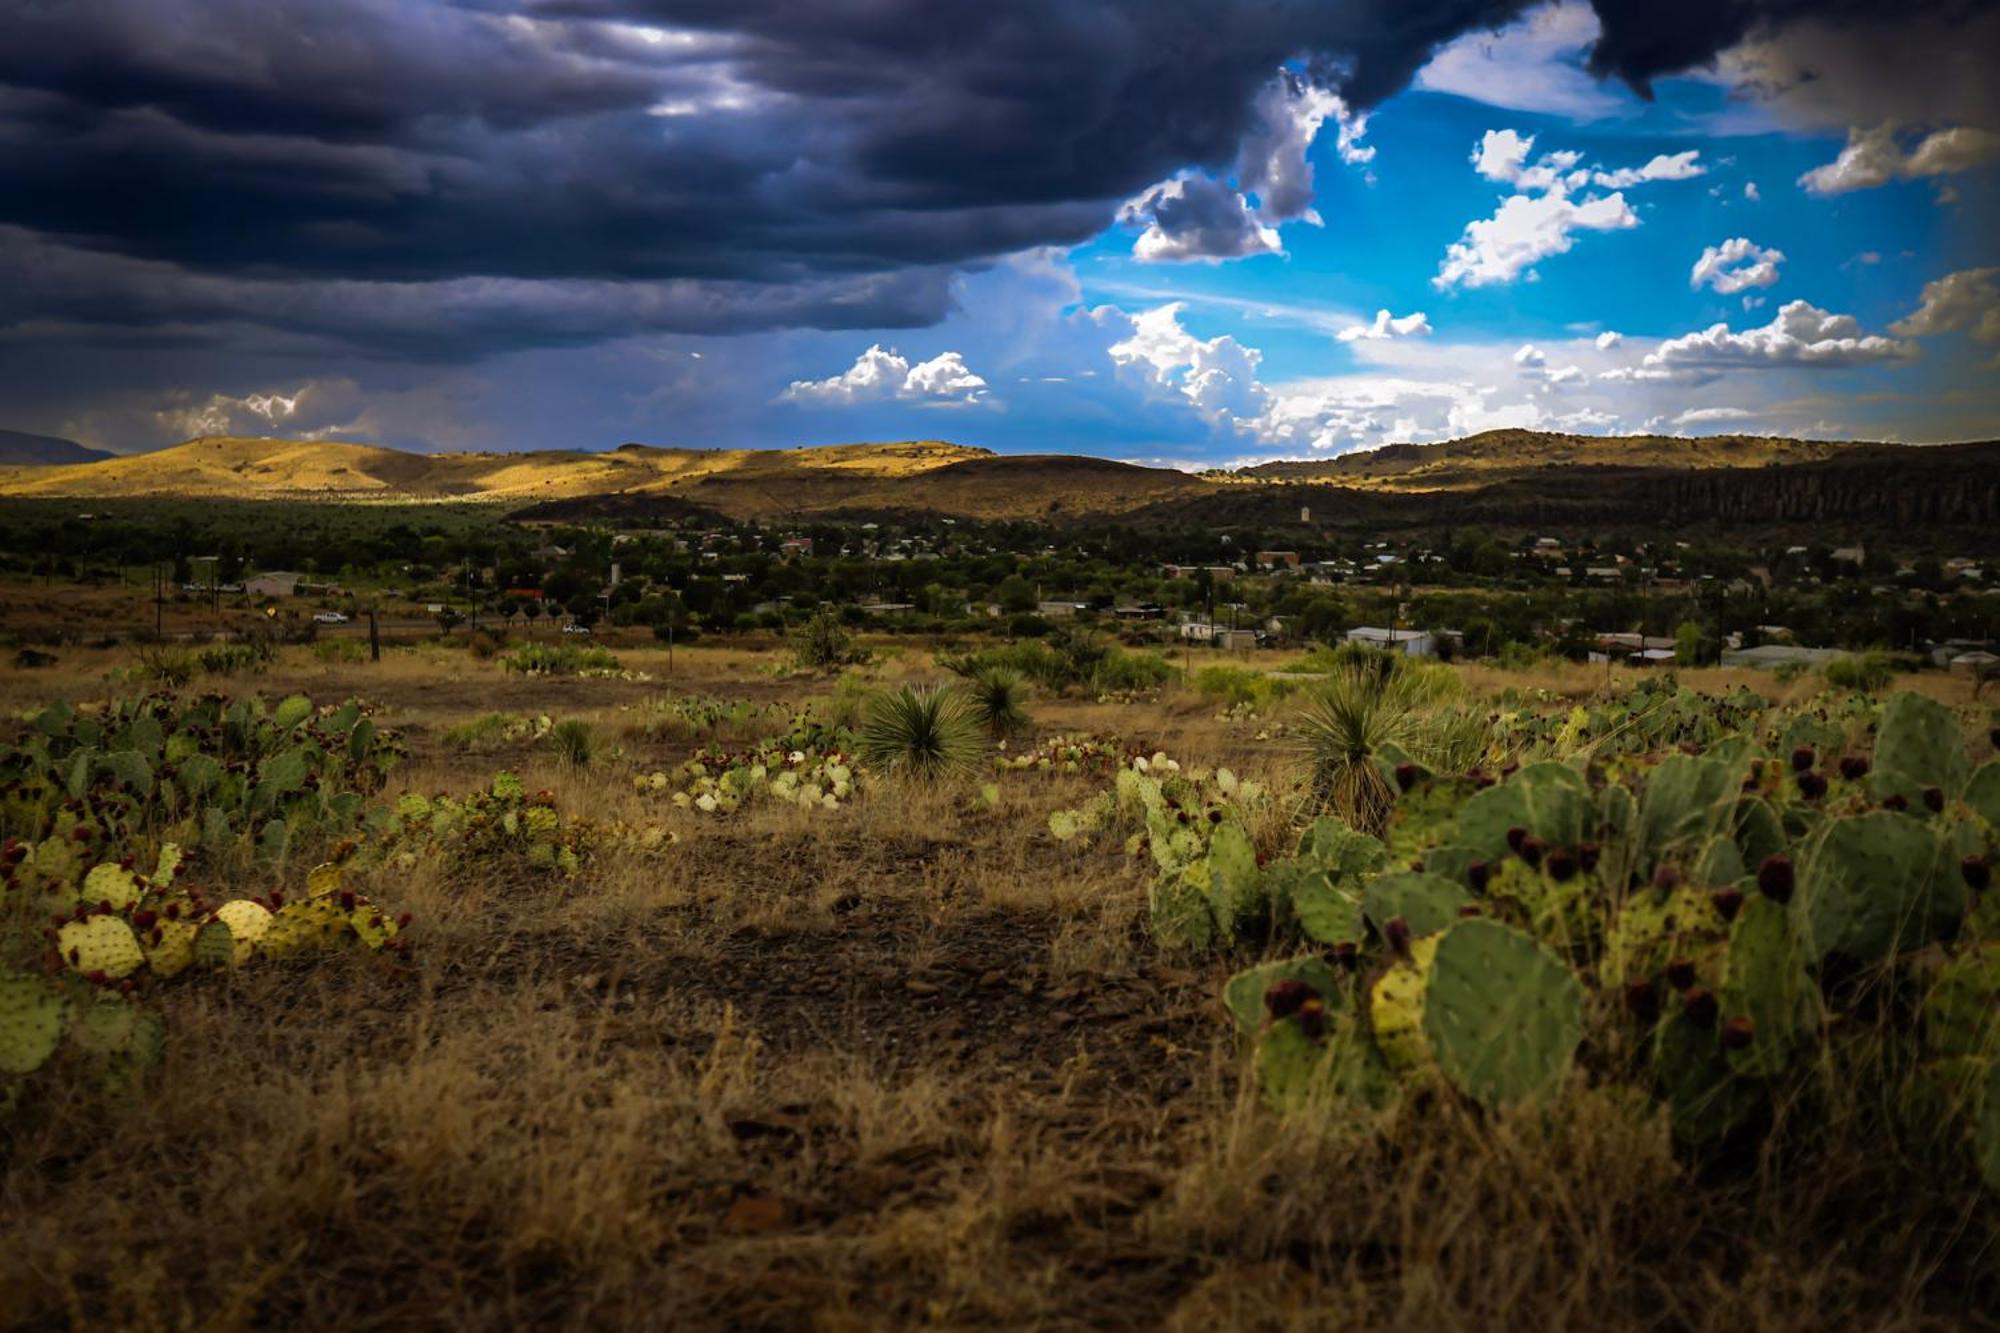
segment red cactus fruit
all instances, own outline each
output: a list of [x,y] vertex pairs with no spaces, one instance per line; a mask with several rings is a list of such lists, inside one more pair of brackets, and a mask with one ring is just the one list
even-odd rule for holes
[[1564,883],[1574,878],[1578,871],[1579,866],[1576,854],[1568,849],[1559,847],[1550,852],[1545,859],[1546,868],[1552,879],[1559,883]]
[[1467,868],[1467,879],[1474,892],[1485,893],[1490,877],[1490,866],[1484,860],[1471,862]]
[[1541,838],[1530,835],[1522,839],[1517,851],[1523,861],[1531,867],[1540,868],[1547,846]]
[[1475,769],[1466,775],[1477,789],[1485,789],[1495,785],[1496,779],[1490,774],[1483,770]]
[[1960,865],[1961,875],[1968,887],[1981,893],[1991,886],[1991,869],[1984,857],[1976,855],[1969,855],[1962,859]]
[[1223,817],[1222,812],[1218,809],[1210,809],[1207,813],[1207,818],[1210,823],[1219,825]]
[[1826,778],[1818,772],[1806,771],[1797,774],[1796,782],[1801,795],[1808,800],[1818,800],[1826,794],[1828,784]]
[[1796,772],[1802,773],[1812,769],[1815,761],[1815,755],[1813,749],[1808,746],[1798,746],[1791,753],[1790,760],[1792,768]]
[[1714,1025],[1719,1015],[1719,1004],[1714,994],[1706,989],[1695,988],[1684,992],[1682,997],[1683,1011],[1689,1019],[1699,1026],[1707,1028]]
[[95,986],[104,986],[109,979],[104,971],[100,969],[94,969],[85,974],[85,980]]
[[1523,843],[1529,835],[1528,830],[1521,826],[1512,826],[1506,832],[1506,841],[1509,849],[1518,853]]
[[1676,959],[1669,963],[1666,973],[1669,984],[1677,991],[1685,993],[1695,986],[1696,970],[1692,960]]
[[1407,792],[1416,785],[1420,775],[1417,766],[1408,762],[1397,765],[1395,772],[1395,778],[1400,791]]
[[1656,871],[1652,881],[1654,889],[1662,894],[1671,893],[1680,883],[1680,873],[1676,867],[1669,865],[1662,865]]
[[1941,789],[1935,786],[1929,786],[1922,791],[1922,799],[1925,806],[1933,813],[1939,813],[1943,811],[1945,804],[1945,796]]
[[413,918],[411,913],[406,911],[400,914],[397,919],[397,926],[399,930],[407,929]]
[[1411,937],[1410,929],[1405,918],[1399,915],[1391,918],[1384,924],[1384,938],[1390,949],[1399,955],[1407,955]]
[[1642,979],[1627,983],[1624,995],[1627,1010],[1636,1018],[1645,1023],[1651,1023],[1658,1018],[1660,1006],[1657,988],[1650,980]]
[[357,898],[354,892],[350,890],[341,890],[338,900],[343,911],[352,912],[357,906]]
[[1500,769],[1502,779],[1511,776],[1520,769],[1520,763],[1517,761],[1511,761]]
[[1303,1033],[1310,1039],[1316,1041],[1322,1037],[1325,1029],[1325,1005],[1318,995],[1313,995],[1301,1006],[1295,1017]]
[[1883,809],[1897,812],[1906,811],[1908,807],[1907,797],[1900,793],[1892,793],[1881,800]]
[[1744,901],[1743,894],[1735,888],[1725,888],[1716,891],[1711,895],[1713,903],[1724,921],[1733,921],[1740,910]]
[[1582,871],[1586,873],[1592,873],[1599,863],[1601,852],[1599,845],[1593,842],[1586,842],[1579,845],[1577,852],[1579,864]]
[[1767,897],[1781,905],[1790,901],[1795,888],[1795,868],[1790,858],[1783,854],[1771,854],[1760,863],[1757,873],[1758,889]]
[[1848,782],[1858,781],[1869,772],[1870,764],[1866,757],[1858,755],[1847,755],[1840,758],[1838,767],[1841,777]]
[[1723,1023],[1720,1036],[1721,1045],[1727,1050],[1741,1050],[1750,1046],[1754,1041],[1755,1031],[1753,1020],[1746,1016],[1736,1016],[1728,1019]]
[[158,916],[155,911],[148,909],[134,913],[132,919],[133,926],[140,931],[150,930],[157,922]]
[[1336,963],[1345,970],[1352,971],[1358,966],[1358,947],[1353,941],[1342,941],[1333,947],[1332,953]]
[[1266,989],[1263,998],[1264,1007],[1273,1019],[1281,1019],[1298,1011],[1308,1000],[1317,998],[1317,994],[1311,986],[1300,980],[1288,978],[1275,981]]

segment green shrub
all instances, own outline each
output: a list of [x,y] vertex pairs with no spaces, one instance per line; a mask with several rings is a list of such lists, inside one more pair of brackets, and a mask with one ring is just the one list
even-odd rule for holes
[[522,646],[513,653],[500,659],[504,669],[513,673],[527,675],[573,675],[588,671],[615,671],[620,666],[616,657],[604,648],[563,643],[553,644],[530,643]]
[[321,638],[312,644],[313,656],[321,662],[331,664],[358,664],[368,659],[369,651],[366,643],[358,637]]
[[1026,682],[1020,673],[1005,667],[988,667],[975,672],[969,679],[965,687],[973,714],[981,726],[993,737],[1005,737],[1026,728],[1029,720],[1025,710]]
[[823,606],[804,622],[790,637],[795,664],[806,670],[831,672],[846,665],[867,661],[867,652],[857,647],[853,635],[833,608]]
[[555,724],[548,734],[548,744],[561,763],[573,767],[588,767],[595,756],[597,739],[594,727],[580,719],[567,719]]
[[1887,653],[1876,649],[1857,655],[1843,656],[1828,662],[1824,670],[1826,681],[1837,688],[1874,692],[1887,686],[1893,677],[1893,666]]
[[964,693],[951,687],[905,687],[874,697],[865,710],[857,748],[863,761],[880,771],[907,775],[928,782],[966,772],[976,765],[983,748],[976,719]]

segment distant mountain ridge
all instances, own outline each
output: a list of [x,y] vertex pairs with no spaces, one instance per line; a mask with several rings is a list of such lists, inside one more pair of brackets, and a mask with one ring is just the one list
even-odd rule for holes
[[64,438],[0,429],[0,467],[75,465],[104,460],[114,456],[107,452],[91,449]]
[[698,514],[779,521],[923,514],[983,520],[1095,520],[1279,528],[1303,521],[1407,528],[1476,523],[1504,526],[1591,522],[1638,526],[1672,523],[2000,525],[2000,442],[1925,447],[1761,437],[1591,437],[1507,429],[1430,445],[1393,445],[1365,453],[1199,474],[1078,455],[1010,455],[934,440],[761,449],[687,449],[629,443],[607,451],[423,454],[359,443],[208,437],[152,453],[65,466],[0,466],[0,496],[106,498],[180,497],[373,503],[480,502],[529,519],[668,518]]

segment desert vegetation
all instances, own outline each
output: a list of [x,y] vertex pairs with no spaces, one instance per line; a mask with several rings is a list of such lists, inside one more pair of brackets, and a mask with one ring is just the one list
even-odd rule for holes
[[1710,670],[1665,677],[1561,664],[1514,672],[1328,652],[1270,686],[1214,674],[1107,692],[1086,642],[1060,678],[885,641],[834,676],[773,650],[619,648],[615,673],[522,672],[446,640],[350,663],[283,646],[227,677],[177,686],[135,672],[128,649],[76,650],[61,677],[23,669],[2,677],[0,1118],[0,1281],[14,1325],[511,1325],[1314,1326],[1326,1319],[1401,1326],[1964,1327],[1992,1308],[2000,1158],[2000,927],[1988,886],[2000,843],[1996,718],[1961,679],[1903,676],[1874,691]]

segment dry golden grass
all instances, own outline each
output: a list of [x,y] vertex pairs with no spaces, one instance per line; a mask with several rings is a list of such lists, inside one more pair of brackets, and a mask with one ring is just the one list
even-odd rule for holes
[[[393,654],[378,666],[329,666],[296,649],[242,688],[367,698],[413,741],[396,789],[467,789],[505,764],[595,820],[666,823],[681,840],[653,854],[607,851],[570,887],[436,866],[359,886],[417,919],[408,953],[276,966],[164,985],[170,1054],[142,1103],[122,1109],[63,1079],[14,1123],[0,1168],[0,1326],[35,1328],[1235,1328],[1945,1329],[1994,1323],[1993,1216],[1978,1196],[1875,1153],[1837,1123],[1804,1161],[1695,1164],[1674,1156],[1660,1117],[1581,1079],[1549,1114],[1487,1121],[1431,1099],[1410,1099],[1381,1127],[1273,1120],[1246,1089],[1215,997],[1230,967],[1160,958],[1142,931],[1144,880],[1116,850],[1064,847],[1043,834],[1047,813],[1097,789],[1088,779],[1013,775],[994,811],[975,811],[965,792],[885,788],[834,813],[755,805],[725,820],[676,810],[633,789],[631,773],[678,757],[675,745],[622,740],[620,711],[667,688],[799,703],[829,684],[770,673],[771,658],[706,648],[679,654],[674,682],[518,680],[458,649]],[[1107,731],[1256,776],[1282,777],[1291,753],[1214,720],[1214,705],[1172,690],[1151,706],[1037,700],[1039,732]],[[606,753],[579,770],[525,741],[473,756],[443,746],[446,728],[495,709],[593,720]],[[45,675],[0,675],[0,705],[16,711],[51,693]],[[872,671],[879,678],[924,677],[929,661],[914,651]],[[89,674],[114,663],[79,655],[73,693],[103,692]],[[1501,682],[1473,669],[1475,694]]]

